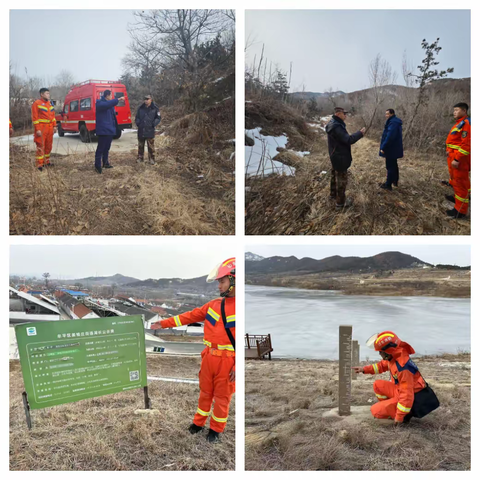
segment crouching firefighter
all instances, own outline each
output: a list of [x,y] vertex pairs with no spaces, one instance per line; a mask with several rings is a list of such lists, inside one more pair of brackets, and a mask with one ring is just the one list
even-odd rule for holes
[[410,355],[415,353],[414,349],[407,343],[400,340],[396,334],[390,331],[384,331],[371,337],[367,342],[367,346],[372,347],[380,354],[383,360],[375,364],[362,367],[353,367],[356,373],[372,374],[379,374],[390,371],[390,381],[384,380],[375,380],[373,388],[379,402],[371,406],[371,412],[375,418],[384,419],[393,418],[395,425],[409,422],[412,417],[421,418],[438,407],[439,403],[435,394],[425,381],[414,362],[410,359]]
[[211,412],[210,427],[207,437],[208,442],[219,442],[219,434],[223,432],[227,423],[229,408],[232,396],[235,391],[235,258],[230,258],[213,269],[207,279],[208,283],[218,280],[218,289],[221,297],[211,301],[199,308],[153,324],[152,329],[177,327],[199,322],[204,322],[204,343],[206,347],[202,352],[202,356],[199,378],[200,393],[198,403],[198,407],[188,431],[193,434],[200,432],[204,428]]

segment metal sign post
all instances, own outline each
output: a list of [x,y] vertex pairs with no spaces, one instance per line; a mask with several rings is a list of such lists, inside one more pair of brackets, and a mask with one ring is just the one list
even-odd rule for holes
[[31,430],[32,428],[32,424],[30,412],[30,405],[29,405],[27,393],[24,391],[22,394],[22,398],[25,411],[26,418],[28,429]]
[[352,350],[352,326],[341,326],[339,328],[339,416],[345,416],[350,415],[351,395],[351,386]]
[[[359,366],[360,362],[360,351],[359,344],[357,340],[353,340],[352,345],[352,360],[353,366]],[[355,370],[352,370],[352,380],[356,380],[358,378],[358,374],[353,371]]]
[[151,400],[148,394],[148,386],[145,386],[144,389],[144,393],[145,409],[151,409]]

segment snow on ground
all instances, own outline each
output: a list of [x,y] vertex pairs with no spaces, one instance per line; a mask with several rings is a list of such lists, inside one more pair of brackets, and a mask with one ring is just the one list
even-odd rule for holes
[[[276,137],[270,136],[264,136],[259,132],[263,129],[260,127],[245,131],[246,136],[254,140],[254,146],[245,146],[246,175],[254,176],[263,172],[264,176],[273,173],[277,173],[291,175],[295,175],[295,169],[272,159],[278,154],[277,147],[285,148],[289,138],[285,135]],[[301,157],[308,152],[293,152]]]

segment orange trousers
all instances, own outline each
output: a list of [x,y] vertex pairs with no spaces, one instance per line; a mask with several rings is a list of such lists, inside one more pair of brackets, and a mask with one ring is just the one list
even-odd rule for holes
[[448,156],[448,165],[450,178],[449,183],[454,188],[455,205],[455,209],[460,213],[464,214],[468,213],[470,190],[471,187],[469,173],[470,175],[470,157],[463,159],[460,163],[459,168],[453,168],[451,164],[454,159],[454,153],[450,153]]
[[376,380],[373,385],[373,388],[379,402],[371,406],[371,413],[375,418],[384,419],[390,418],[395,419],[397,411],[398,395],[398,387],[392,382],[384,380]]
[[[36,167],[42,167],[50,163],[50,156],[52,148],[53,142],[53,137],[54,127],[52,122],[48,124],[40,124],[36,126],[34,134],[34,141],[36,145]],[[36,131],[39,130],[43,133],[40,137],[36,136]]]
[[220,433],[224,431],[228,417],[229,408],[232,396],[235,391],[235,382],[230,382],[229,376],[231,371],[235,365],[235,356],[227,356],[231,353],[207,347],[202,351],[202,360],[199,375],[199,379],[200,393],[198,403],[198,408],[193,420],[193,423],[198,426],[205,426],[214,402],[212,415],[210,421],[210,428],[215,431]]

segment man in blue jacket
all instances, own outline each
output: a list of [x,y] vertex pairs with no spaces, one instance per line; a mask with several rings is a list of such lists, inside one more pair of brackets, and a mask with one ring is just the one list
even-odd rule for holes
[[387,190],[392,190],[392,185],[398,186],[399,176],[398,159],[403,157],[402,123],[402,120],[395,115],[394,109],[387,109],[385,115],[387,120],[384,129],[381,140],[379,156],[386,158],[387,179],[385,183],[381,184],[380,187]]
[[117,134],[117,125],[115,107],[120,101],[124,101],[124,97],[116,98],[112,99],[112,91],[107,89],[101,98],[96,101],[96,134],[98,138],[98,144],[95,155],[95,169],[97,173],[102,174],[102,168],[114,168],[109,164],[108,157],[113,137]]

